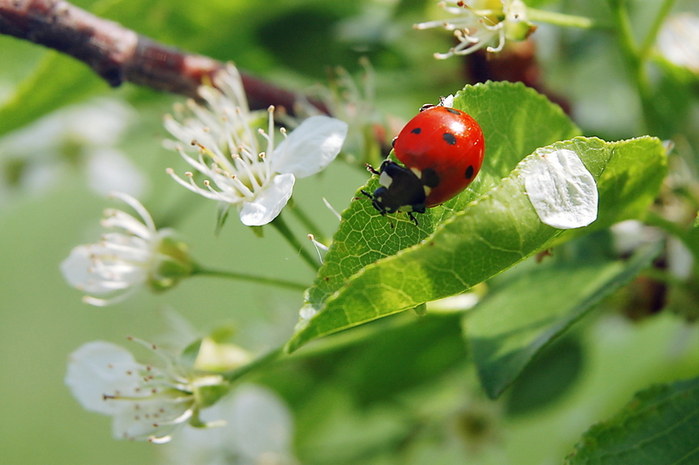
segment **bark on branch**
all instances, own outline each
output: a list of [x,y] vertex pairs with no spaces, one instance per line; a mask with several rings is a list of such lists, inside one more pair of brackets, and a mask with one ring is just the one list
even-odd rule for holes
[[[33,42],[64,53],[84,62],[113,87],[119,86],[125,81],[159,90],[196,98],[198,87],[204,78],[209,78],[225,64],[205,56],[187,53],[152,40],[114,22],[98,17],[63,0],[0,0],[0,33]],[[272,104],[284,107],[292,113],[297,95],[241,72],[244,85],[251,108],[265,108]],[[318,102],[311,102],[325,112],[325,106]]]

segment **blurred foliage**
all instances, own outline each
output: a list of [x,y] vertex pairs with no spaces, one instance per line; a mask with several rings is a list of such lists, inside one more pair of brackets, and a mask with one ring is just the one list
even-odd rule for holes
[[[317,277],[273,230],[266,227],[262,238],[232,220],[215,236],[215,205],[182,192],[163,172],[182,161],[160,145],[166,134],[160,119],[179,98],[128,85],[112,90],[80,62],[16,39],[0,36],[0,206],[0,338],[2,463],[12,464],[152,464],[163,460],[157,445],[112,441],[108,419],[82,411],[63,385],[66,356],[84,342],[96,339],[121,341],[127,333],[154,339],[162,327],[162,309],[174,308],[202,332],[230,335],[230,341],[258,355],[292,341],[296,351],[249,373],[243,379],[270,386],[290,406],[295,422],[294,453],[301,464],[495,464],[588,463],[660,463],[667,457],[696,457],[699,293],[697,213],[699,206],[699,75],[671,62],[644,38],[656,28],[660,14],[697,10],[696,2],[528,0],[527,6],[592,18],[596,28],[583,30],[541,24],[529,41],[509,45],[501,56],[475,55],[436,62],[431,54],[453,46],[453,36],[442,30],[414,31],[412,23],[443,18],[445,13],[428,0],[364,0],[346,3],[323,0],[86,1],[73,3],[169,45],[220,59],[293,91],[312,92],[340,65],[361,82],[360,57],[369,57],[374,71],[372,105],[380,115],[362,135],[384,134],[388,142],[423,103],[436,101],[482,79],[520,81],[527,85],[493,84],[466,87],[454,103],[477,117],[487,135],[488,157],[481,177],[464,194],[420,217],[419,229],[404,217],[381,218],[367,200],[353,197],[368,179],[359,156],[334,163],[325,173],[298,184],[293,198],[308,218],[284,212],[296,237],[306,237],[310,218],[318,236],[335,238]],[[72,159],[32,142],[44,136],[33,124],[57,110],[98,97],[119,100],[135,109],[114,147],[148,178],[140,198],[159,223],[163,219],[189,241],[197,261],[218,268],[309,283],[306,299],[321,316],[293,333],[304,295],[244,281],[192,278],[160,296],[142,293],[107,310],[84,307],[59,274],[57,266],[75,244],[95,239],[100,210],[111,204],[90,190],[89,147]],[[567,233],[540,224],[528,206],[516,167],[540,147],[575,148],[600,183],[600,223]],[[478,241],[510,243],[523,224],[546,233],[504,262],[508,250],[477,249]],[[641,63],[635,63],[623,41],[624,17]],[[433,271],[431,261],[445,262],[469,252],[469,258],[439,269],[448,279]],[[626,236],[612,223],[629,218],[637,221]],[[320,198],[344,213],[341,225]],[[471,220],[489,234],[468,234]],[[424,264],[424,287],[412,284]],[[427,314],[404,309],[427,302]],[[499,214],[489,202],[513,206]],[[438,244],[441,251],[432,253],[425,237]],[[436,303],[431,299],[467,292]]]

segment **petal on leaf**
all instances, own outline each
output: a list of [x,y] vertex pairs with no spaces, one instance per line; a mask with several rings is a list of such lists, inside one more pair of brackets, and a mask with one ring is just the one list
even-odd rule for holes
[[550,226],[561,229],[568,229],[584,227],[596,220],[597,216],[599,197],[595,180],[574,151],[567,149],[549,151],[543,150],[538,151],[539,159],[535,158],[530,165],[529,172],[524,180],[526,192],[541,221]]

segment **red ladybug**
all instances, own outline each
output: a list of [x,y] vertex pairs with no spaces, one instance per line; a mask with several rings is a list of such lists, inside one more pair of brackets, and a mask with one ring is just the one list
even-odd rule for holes
[[361,192],[372,200],[372,205],[383,215],[400,211],[408,213],[411,219],[418,224],[411,212],[424,213],[426,208],[438,205],[454,197],[466,188],[478,174],[482,164],[485,148],[483,133],[478,123],[468,114],[460,110],[440,105],[427,105],[403,128],[393,143],[395,157],[405,165],[404,167],[390,160],[385,160],[378,171],[367,165],[370,172],[379,175],[380,186],[373,193]]

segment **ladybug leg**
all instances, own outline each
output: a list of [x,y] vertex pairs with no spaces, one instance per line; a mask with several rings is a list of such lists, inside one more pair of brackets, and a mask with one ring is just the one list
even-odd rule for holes
[[360,192],[367,197],[372,201],[372,205],[382,216],[386,216],[387,215],[387,211],[385,207],[377,200],[376,196],[362,189]]
[[414,222],[415,226],[419,226],[418,220],[416,218],[412,213],[413,212],[407,212],[407,214],[412,221]]

